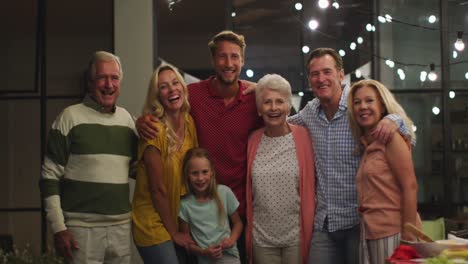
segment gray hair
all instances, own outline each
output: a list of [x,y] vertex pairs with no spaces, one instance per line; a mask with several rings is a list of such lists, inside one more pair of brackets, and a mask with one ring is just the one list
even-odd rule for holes
[[115,61],[117,64],[119,68],[119,76],[121,81],[123,77],[123,75],[121,63],[119,57],[111,53],[104,51],[98,51],[93,54],[93,55],[88,65],[87,74],[88,83],[94,80],[96,72],[96,63],[99,61]]
[[278,92],[286,97],[286,101],[289,105],[289,109],[292,105],[292,92],[290,83],[286,79],[281,76],[277,74],[267,74],[261,78],[258,82],[256,88],[256,100],[257,108],[260,108],[262,102],[261,102],[264,90],[269,89]]

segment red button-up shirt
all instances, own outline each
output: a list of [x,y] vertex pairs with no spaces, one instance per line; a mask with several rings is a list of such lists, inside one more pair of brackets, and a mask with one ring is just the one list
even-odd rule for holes
[[240,203],[238,213],[244,217],[245,213],[246,166],[248,137],[251,132],[263,125],[262,119],[258,116],[255,99],[255,92],[247,95],[242,95],[242,91],[246,88],[239,82],[239,91],[234,100],[226,106],[223,98],[214,94],[213,77],[206,80],[188,85],[189,93],[189,99],[191,106],[191,113],[196,125],[199,145],[209,151],[215,163],[217,183],[230,187],[236,196]]

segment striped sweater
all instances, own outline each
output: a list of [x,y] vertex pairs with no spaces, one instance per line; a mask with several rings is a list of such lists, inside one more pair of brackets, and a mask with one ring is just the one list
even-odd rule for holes
[[100,106],[87,96],[82,103],[67,107],[57,118],[53,124],[49,134],[46,154],[42,168],[40,187],[48,220],[54,233],[65,230],[67,226],[104,226],[128,222],[130,218],[129,187],[128,182],[130,164],[136,157],[137,138],[133,120],[128,112],[120,107],[116,107],[112,113],[103,113]]

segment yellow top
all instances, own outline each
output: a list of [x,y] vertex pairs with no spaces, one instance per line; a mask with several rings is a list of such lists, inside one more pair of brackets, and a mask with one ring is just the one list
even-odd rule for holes
[[138,148],[138,165],[132,212],[133,224],[133,237],[137,246],[148,246],[160,244],[171,239],[158,213],[154,207],[149,189],[147,176],[143,160],[143,154],[146,148],[151,145],[157,148],[161,153],[163,172],[163,181],[169,196],[169,202],[172,213],[173,221],[177,223],[177,219],[180,202],[180,197],[186,193],[182,172],[182,162],[185,155],[188,150],[198,146],[195,125],[191,116],[187,114],[186,118],[185,135],[183,143],[179,150],[168,156],[168,144],[166,131],[161,123],[157,123],[159,133],[156,139],[146,142],[140,141]]

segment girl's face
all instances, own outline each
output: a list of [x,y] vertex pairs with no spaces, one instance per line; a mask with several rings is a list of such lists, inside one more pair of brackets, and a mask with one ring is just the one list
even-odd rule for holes
[[359,126],[361,126],[365,130],[369,130],[375,127],[382,118],[385,111],[385,108],[376,90],[373,87],[365,86],[356,90],[353,97],[353,111],[354,117]]
[[195,196],[204,196],[208,194],[209,189],[211,181],[212,172],[211,168],[210,163],[206,158],[199,157],[195,157],[190,160],[188,173],[188,177],[191,189]]

